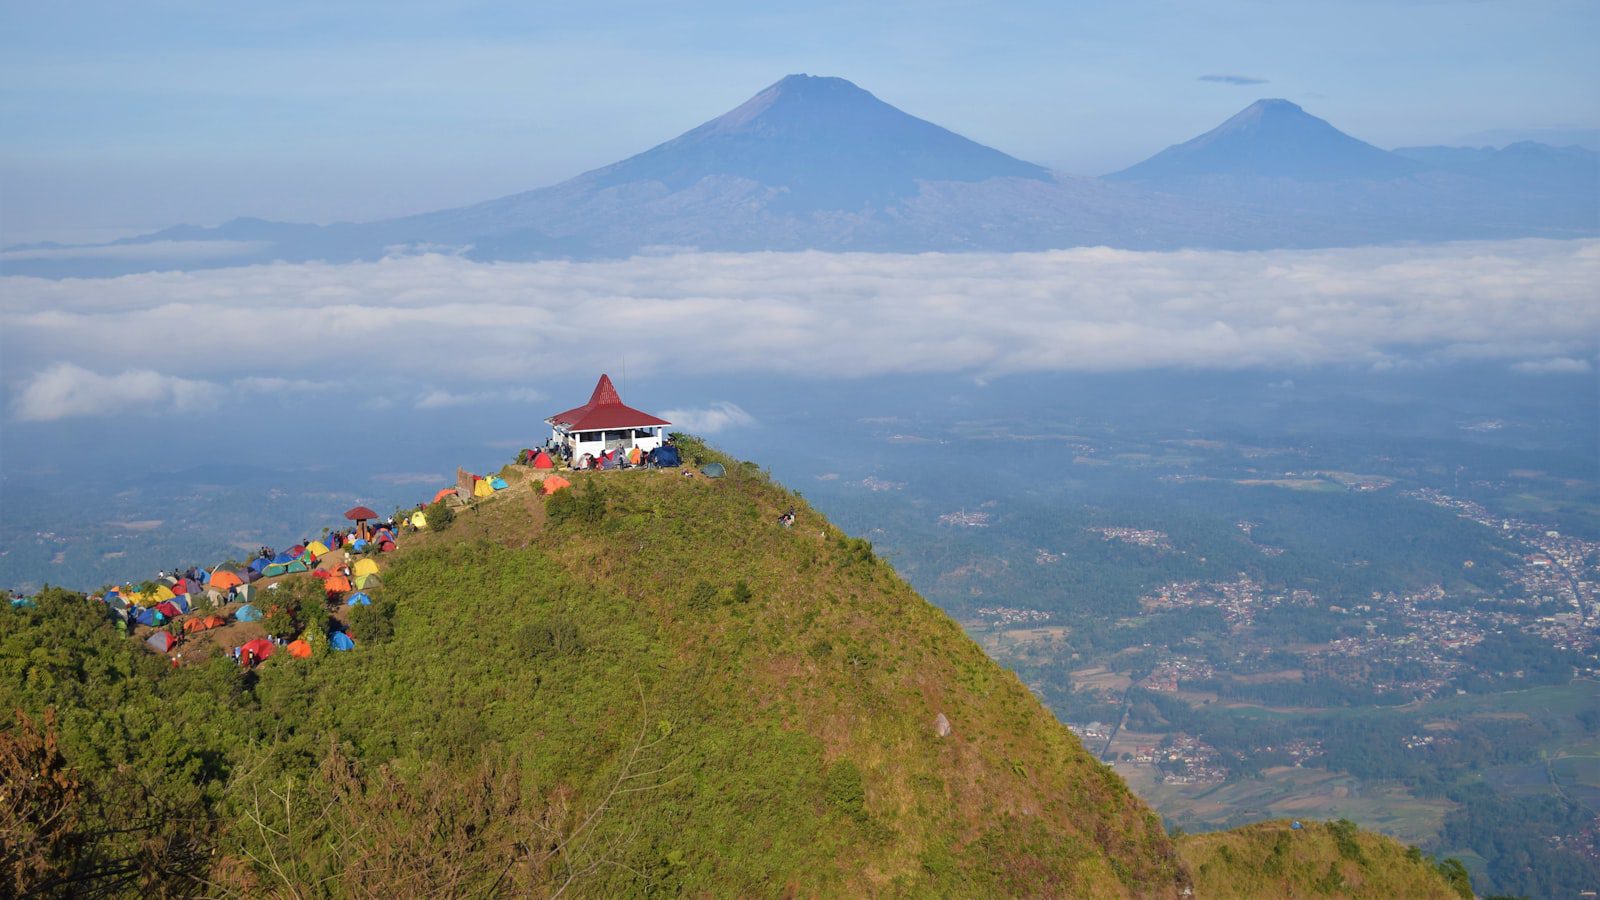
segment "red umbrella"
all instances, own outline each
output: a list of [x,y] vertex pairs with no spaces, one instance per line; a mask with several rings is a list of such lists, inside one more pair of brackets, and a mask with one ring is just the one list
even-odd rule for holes
[[373,519],[378,517],[378,513],[364,506],[357,506],[345,512],[344,517],[349,520],[360,521],[367,519]]

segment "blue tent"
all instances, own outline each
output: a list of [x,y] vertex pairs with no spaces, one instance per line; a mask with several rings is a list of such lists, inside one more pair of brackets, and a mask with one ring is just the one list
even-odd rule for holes
[[203,585],[209,582],[211,577],[211,573],[201,568],[198,572],[198,582]]
[[369,545],[368,540],[357,538],[351,545],[352,549],[357,552],[362,552],[366,550]]
[[11,599],[11,606],[14,608],[35,608],[36,604],[33,599],[24,597]]
[[329,643],[333,650],[342,651],[346,651],[354,649],[355,645],[354,641],[345,633],[341,631],[337,631],[330,634]]
[[726,470],[724,466],[720,463],[713,462],[701,467],[701,473],[708,478],[720,478],[725,476]]
[[239,621],[250,622],[257,621],[261,618],[261,614],[253,605],[245,604],[238,609],[235,613],[235,618]]
[[494,490],[502,490],[507,488],[508,486],[507,482],[502,477],[495,476],[490,479],[490,487]]
[[258,557],[252,560],[249,566],[249,570],[259,573],[272,562],[264,557]]
[[175,606],[183,613],[188,614],[191,610],[191,605],[186,595],[177,595],[170,601]]
[[139,607],[134,614],[134,619],[139,625],[154,626],[160,623],[163,618],[160,613],[155,610],[151,607]]
[[287,551],[283,551],[276,555],[272,560],[273,563],[286,564],[295,560],[297,556]]
[[652,460],[655,465],[663,467],[676,467],[682,464],[677,447],[669,445],[664,445],[653,451]]
[[347,597],[347,605],[351,606],[360,605],[371,605],[371,598],[364,592],[357,591],[351,594]]

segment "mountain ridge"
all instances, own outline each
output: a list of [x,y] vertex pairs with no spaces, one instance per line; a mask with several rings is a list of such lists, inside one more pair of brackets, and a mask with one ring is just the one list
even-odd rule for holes
[[1104,178],[1073,177],[1021,160],[898,109],[845,79],[791,74],[733,109],[638,154],[548,186],[467,205],[386,220],[312,225],[239,218],[214,228],[180,226],[100,245],[0,250],[0,262],[10,274],[93,277],[168,268],[206,268],[272,262],[347,262],[420,252],[454,253],[485,261],[615,258],[665,249],[714,251],[1015,252],[1095,245],[1144,250],[1350,246],[1405,241],[1587,236],[1600,233],[1592,153],[1508,148],[1490,161],[1470,164],[1450,154],[1386,151],[1351,136],[1287,100],[1259,100],[1209,131]]

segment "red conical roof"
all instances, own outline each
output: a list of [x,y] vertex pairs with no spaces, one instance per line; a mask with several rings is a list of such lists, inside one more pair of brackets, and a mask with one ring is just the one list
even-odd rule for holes
[[602,373],[587,404],[551,416],[547,421],[564,427],[570,431],[583,431],[671,425],[668,421],[627,406],[623,403],[608,375]]

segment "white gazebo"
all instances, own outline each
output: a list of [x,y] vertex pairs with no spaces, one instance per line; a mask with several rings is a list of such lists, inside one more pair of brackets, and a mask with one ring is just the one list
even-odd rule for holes
[[646,452],[661,446],[665,439],[665,429],[672,424],[668,421],[625,405],[621,400],[608,375],[602,374],[589,400],[585,405],[556,414],[544,420],[552,427],[552,443],[567,446],[574,461],[586,453],[596,456],[611,450],[637,447]]

